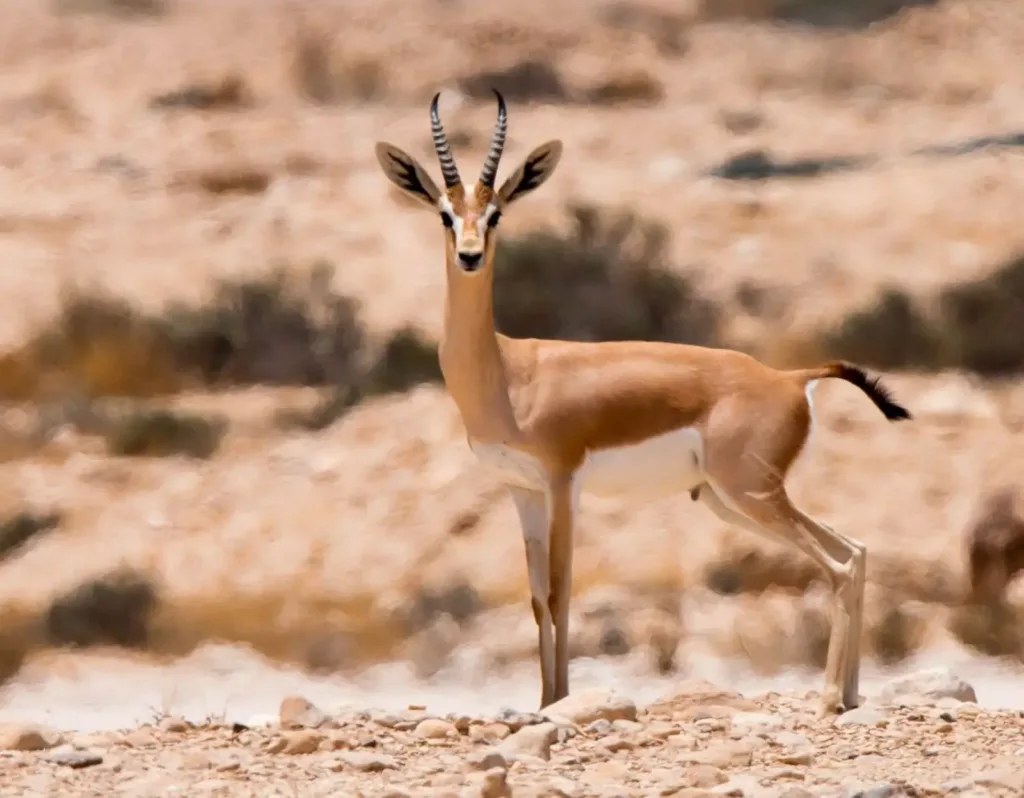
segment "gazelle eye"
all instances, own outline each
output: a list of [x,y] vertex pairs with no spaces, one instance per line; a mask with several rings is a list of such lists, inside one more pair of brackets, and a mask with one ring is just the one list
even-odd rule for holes
[[495,211],[488,217],[487,224],[488,228],[494,228],[498,223],[502,215],[500,211]]
[[450,229],[454,226],[454,219],[448,211],[442,211],[440,213],[443,226]]

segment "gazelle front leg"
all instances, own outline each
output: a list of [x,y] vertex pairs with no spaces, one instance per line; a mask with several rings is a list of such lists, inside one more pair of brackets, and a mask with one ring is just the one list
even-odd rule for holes
[[556,671],[555,650],[552,629],[549,528],[550,530],[549,496],[543,491],[533,491],[518,487],[509,487],[510,492],[517,510],[525,545],[533,614],[538,627],[540,664],[542,685],[541,708],[553,703],[556,692],[555,675]]
[[554,480],[551,488],[549,536],[550,546],[550,609],[554,620],[555,632],[555,679],[554,702],[569,695],[569,631],[572,582],[574,505],[575,501],[571,476]]

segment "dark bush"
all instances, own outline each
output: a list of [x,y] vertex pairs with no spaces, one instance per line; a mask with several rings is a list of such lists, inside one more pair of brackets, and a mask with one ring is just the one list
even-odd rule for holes
[[711,590],[722,595],[758,594],[773,588],[780,589],[803,594],[814,581],[825,582],[825,576],[820,567],[808,558],[785,551],[774,551],[768,552],[750,548],[744,550],[734,546],[725,552],[723,557],[709,563],[703,571],[703,582]]
[[890,600],[878,624],[869,628],[869,633],[872,651],[879,662],[883,665],[895,665],[912,655],[918,646],[920,635],[913,618],[895,601]]
[[242,109],[250,107],[253,103],[252,92],[243,77],[237,74],[228,74],[216,81],[207,83],[194,83],[154,96],[150,101],[149,106],[154,109],[224,110],[229,109]]
[[365,340],[357,301],[330,291],[331,267],[320,262],[302,278],[279,266],[263,278],[221,282],[211,303],[198,307],[172,306],[162,322],[170,331],[180,363],[199,371],[204,383],[231,385],[317,385],[346,384],[355,380],[362,368]]
[[383,99],[389,92],[389,77],[385,61],[364,57],[349,57],[343,53],[336,53],[330,30],[301,20],[297,25],[292,38],[290,72],[297,94],[308,102],[319,105],[331,105],[346,101],[369,102]]
[[120,300],[98,292],[69,294],[52,324],[19,349],[0,358],[0,398],[22,401],[73,393],[89,398],[108,396],[148,397],[178,393],[189,379],[207,388],[246,385],[342,386],[359,383],[368,368],[366,342],[357,302],[330,289],[331,268],[320,263],[304,277],[279,267],[258,278],[227,280],[219,284],[211,301],[200,305],[175,304],[160,315],[147,314]]
[[507,101],[522,104],[533,102],[562,102],[567,100],[570,94],[552,63],[548,60],[528,59],[516,63],[504,69],[482,71],[459,79],[457,84],[460,91],[468,97],[477,100],[493,102],[495,89],[501,92]]
[[938,0],[703,0],[700,6],[704,19],[735,18],[746,18],[794,23],[822,28],[847,29],[860,29],[890,17],[906,7],[935,4]]
[[883,369],[907,369],[920,368],[933,369],[941,366],[943,361],[943,345],[942,334],[933,321],[917,305],[916,301],[903,291],[891,288],[884,291],[877,303],[868,309],[857,311],[843,319],[837,328],[824,336],[823,346],[828,355]]
[[370,397],[406,391],[418,384],[442,381],[437,346],[409,328],[402,328],[390,337],[368,370],[357,380],[336,387],[310,410],[304,411],[286,410],[279,414],[278,421],[282,427],[318,431],[332,424],[360,402]]
[[157,591],[151,582],[140,575],[129,572],[119,572],[88,581],[55,600],[45,614],[44,625],[47,641],[52,646],[84,647],[102,645],[112,645],[130,648],[144,648],[147,642],[150,617],[158,605]]
[[19,551],[36,537],[57,527],[61,521],[58,513],[51,513],[44,515],[37,515],[26,512],[22,512],[0,523],[0,562],[10,557]]
[[147,411],[136,411],[114,423],[106,436],[107,450],[111,455],[141,457],[169,457],[180,455],[200,459],[208,459],[217,451],[228,425],[221,419],[211,420],[197,415],[177,413],[166,410]]
[[781,21],[795,22],[825,28],[862,28],[892,16],[904,8],[922,5],[934,5],[938,0],[779,0],[775,5],[774,17]]
[[687,15],[653,8],[643,4],[630,2],[626,0],[616,0],[602,7],[600,14],[603,22],[610,27],[642,34],[650,39],[662,55],[675,56],[683,54],[687,48],[686,34],[690,25]]
[[171,10],[171,3],[167,0],[52,0],[54,10],[58,13],[92,13],[112,16],[135,17],[157,17],[165,15]]
[[482,598],[473,586],[464,580],[456,580],[452,584],[437,590],[423,588],[416,593],[414,599],[400,609],[397,619],[406,634],[413,634],[429,627],[441,616],[447,614],[460,625],[465,624],[485,608]]
[[496,264],[495,314],[497,327],[503,333],[518,337],[559,338],[580,341],[598,341],[643,339],[711,345],[721,344],[719,309],[699,293],[692,278],[679,273],[670,264],[667,251],[668,233],[662,226],[637,219],[629,212],[609,213],[590,206],[571,207],[572,227],[566,235],[541,231],[499,240]]
[[944,368],[959,368],[990,377],[1007,376],[1024,372],[1024,256],[1017,256],[990,274],[977,280],[949,285],[939,292],[936,312],[928,313],[919,301],[896,289],[888,289],[873,307],[855,312],[843,320],[838,327],[822,335],[821,348],[825,356],[845,358],[878,368],[936,370]]
[[413,329],[403,328],[394,333],[388,340],[366,376],[364,392],[371,395],[405,392],[419,383],[440,382],[442,378],[436,344],[426,340]]
[[984,375],[993,376],[1020,373],[1024,368],[1024,255],[1018,255],[988,276],[974,281],[951,285],[942,291],[939,298],[940,310],[940,322],[949,339],[949,359],[958,366]]
[[955,609],[949,618],[948,629],[964,644],[988,656],[1003,657],[1024,661],[1024,635],[1021,631],[1024,626],[1024,618],[1018,609],[1005,603],[1001,602],[992,605],[978,604],[966,604]]

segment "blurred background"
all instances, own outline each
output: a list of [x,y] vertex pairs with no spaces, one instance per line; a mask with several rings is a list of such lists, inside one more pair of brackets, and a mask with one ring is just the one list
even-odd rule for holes
[[[376,140],[393,141],[437,173],[427,108],[435,91],[463,175],[478,171],[494,124],[493,86],[509,100],[510,133],[499,180],[537,143],[559,136],[567,150],[555,177],[502,221],[496,299],[499,329],[511,335],[598,340],[640,337],[739,348],[782,367],[842,356],[881,371],[916,420],[892,426],[850,385],[823,384],[816,396],[819,428],[790,483],[802,508],[869,546],[865,650],[870,674],[930,659],[1008,679],[1021,671],[1024,598],[1012,578],[1024,561],[1024,507],[1014,487],[1024,478],[1024,226],[1024,69],[1024,7],[1011,0],[574,0],[489,3],[471,0],[20,0],[0,32],[0,298],[0,715],[58,712],[57,724],[120,722],[161,701],[184,713],[275,708],[285,682],[375,705],[429,692],[437,701],[535,705],[539,687],[522,541],[508,496],[475,468],[453,405],[440,384],[436,354],[444,287],[440,226],[391,190],[372,153]],[[811,561],[723,525],[683,495],[658,504],[585,500],[577,534],[572,643],[574,679],[629,684],[640,691],[695,673],[739,685],[818,684],[829,630],[826,586]],[[129,676],[138,692],[117,695]]]

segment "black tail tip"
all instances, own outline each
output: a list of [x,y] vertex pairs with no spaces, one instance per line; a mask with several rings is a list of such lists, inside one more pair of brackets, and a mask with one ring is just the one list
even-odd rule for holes
[[914,418],[907,409],[893,401],[889,401],[886,405],[878,404],[884,416],[891,421],[911,420]]
[[848,364],[841,364],[839,376],[862,390],[872,401],[889,421],[912,420],[912,415],[907,409],[895,401],[889,390],[882,385],[879,377],[870,378],[862,368]]

